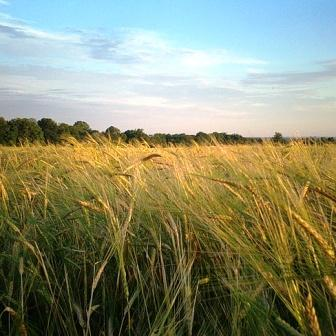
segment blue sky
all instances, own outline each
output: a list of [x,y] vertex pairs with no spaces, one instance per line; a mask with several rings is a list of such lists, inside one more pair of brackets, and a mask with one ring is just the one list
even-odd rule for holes
[[88,121],[93,128],[102,130],[111,124],[123,130],[140,127],[149,133],[160,132],[194,133],[200,130],[236,132],[249,136],[268,136],[279,130],[286,135],[335,135],[336,113],[336,2],[327,0],[242,1],[204,0],[150,0],[50,1],[0,0],[0,113],[7,118],[27,116],[38,119],[47,116],[61,122]]

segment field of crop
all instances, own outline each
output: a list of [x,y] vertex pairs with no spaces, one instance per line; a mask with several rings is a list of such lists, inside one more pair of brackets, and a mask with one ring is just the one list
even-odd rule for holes
[[336,286],[335,257],[336,210],[336,145],[309,146],[298,143],[283,145],[223,145],[168,148],[149,148],[144,145],[120,146],[107,143],[98,144],[93,141],[86,143],[72,143],[62,146],[30,146],[18,148],[0,148],[0,331],[8,335],[285,335],[336,335]]

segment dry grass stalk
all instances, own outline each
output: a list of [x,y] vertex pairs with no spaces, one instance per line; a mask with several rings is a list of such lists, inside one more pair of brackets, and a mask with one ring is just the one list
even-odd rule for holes
[[322,336],[322,335],[319,323],[314,306],[312,298],[311,293],[309,293],[306,303],[306,311],[308,318],[310,329],[313,336]]
[[7,201],[8,199],[8,195],[5,187],[2,181],[0,179],[0,197],[4,200],[2,201]]
[[28,336],[28,332],[26,327],[25,324],[21,323],[19,327],[19,335],[22,336]]
[[89,202],[80,200],[77,201],[77,202],[80,206],[96,212],[102,212],[102,209],[101,209],[93,204]]
[[297,222],[306,232],[312,236],[313,236],[316,241],[320,246],[327,256],[328,256],[333,260],[335,260],[335,252],[332,246],[321,236],[319,232],[317,232],[315,228],[310,224],[304,220],[298,215],[295,212],[291,211],[291,213],[293,217]]
[[310,189],[310,184],[311,183],[307,182],[303,189],[301,193],[301,199],[304,199],[309,191]]
[[330,293],[335,300],[336,300],[336,285],[334,281],[330,276],[326,275],[327,276],[324,276],[323,280]]
[[163,157],[159,154],[154,154],[156,153],[152,154],[151,154],[141,159],[142,163],[143,162],[150,160],[154,158],[158,158]]
[[210,180],[211,181],[216,182],[221,184],[233,194],[241,201],[243,202],[244,200],[244,198],[237,192],[232,188],[243,189],[243,187],[238,184],[233,182],[210,177],[198,175],[194,175],[194,176],[199,177]]
[[309,189],[331,200],[336,203],[336,197],[335,197],[324,191],[320,188],[318,187],[314,187]]

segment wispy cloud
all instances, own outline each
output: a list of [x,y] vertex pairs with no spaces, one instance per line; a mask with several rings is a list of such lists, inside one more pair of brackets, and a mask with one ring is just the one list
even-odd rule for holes
[[204,51],[188,49],[183,49],[182,63],[187,66],[198,67],[216,66],[225,64],[242,65],[264,65],[268,63],[262,60],[235,55],[235,54],[226,50],[221,49],[217,49],[204,52]]
[[0,5],[9,5],[9,1],[5,0],[0,0]]
[[[7,17],[7,20],[1,20],[0,16],[0,33],[16,39],[23,39],[27,38],[43,40],[56,41],[78,42],[76,35],[72,34],[52,33],[45,31],[33,28],[9,17]],[[2,17],[6,19],[6,16]]]
[[[328,117],[334,113],[335,95],[320,94],[318,83],[328,83],[336,77],[336,59],[315,64],[320,69],[313,71],[279,72],[269,71],[271,65],[263,59],[249,55],[241,55],[223,48],[187,48],[157,32],[131,28],[116,29],[110,32],[79,30],[50,31],[36,27],[31,23],[0,13],[0,92],[0,107],[8,116],[29,115],[38,118],[48,115],[57,119],[72,122],[79,118],[88,120],[93,127],[102,129],[111,122],[122,128],[145,127],[148,132],[163,131],[192,132],[196,130],[239,131],[246,134],[271,135],[275,127],[281,126],[280,117],[290,117],[291,111],[296,111],[296,119],[312,118],[316,110]],[[228,75],[234,70],[235,76]]]
[[166,69],[171,69],[175,66],[187,70],[191,68],[202,68],[216,67],[229,64],[242,65],[263,65],[267,63],[262,60],[246,57],[236,55],[229,51],[222,49],[210,49],[206,50],[187,48],[177,46],[171,41],[154,32],[150,31],[135,29],[124,29],[115,31],[113,36],[95,36],[91,37],[84,33],[82,35],[82,42],[90,51],[93,58],[123,63],[146,64],[153,64],[163,69],[162,64]]
[[110,34],[104,34],[93,31],[51,32],[33,27],[27,23],[19,21],[8,16],[0,16],[0,41],[7,38],[7,52],[13,50],[14,55],[17,49],[15,40],[21,40],[29,57],[34,56],[38,58],[39,54],[34,55],[34,51],[43,45],[45,55],[50,51],[51,58],[58,46],[62,47],[67,46],[63,51],[67,54],[75,54],[82,53],[81,58],[93,61],[105,62],[110,65],[117,64],[126,64],[138,67],[138,69],[130,69],[147,72],[162,72],[165,68],[167,73],[183,69],[184,72],[204,69],[226,65],[264,65],[265,61],[249,57],[240,56],[224,49],[212,49],[208,50],[184,48],[155,32],[141,29],[116,29]]
[[271,85],[303,85],[312,84],[318,82],[332,80],[336,79],[336,59],[326,61],[317,63],[322,69],[314,71],[288,72],[283,72],[261,73],[250,73],[245,81],[248,84]]

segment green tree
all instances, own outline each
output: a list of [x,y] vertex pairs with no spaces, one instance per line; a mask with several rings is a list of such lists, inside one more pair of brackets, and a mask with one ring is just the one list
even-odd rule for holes
[[7,130],[5,136],[5,143],[8,145],[15,145],[17,144],[18,134],[18,128],[16,123],[15,120],[9,120],[7,124]]
[[43,132],[45,142],[48,143],[58,143],[59,141],[59,136],[58,127],[57,123],[53,120],[49,118],[43,118],[38,121],[38,125],[39,125]]
[[0,144],[7,144],[7,140],[6,137],[8,130],[8,124],[6,120],[2,117],[0,117]]
[[214,132],[210,134],[211,138],[220,143],[229,143],[230,141],[230,135],[224,132],[220,133],[218,132]]
[[86,135],[90,134],[91,129],[88,123],[87,123],[83,121],[76,121],[72,127],[71,128],[71,133],[76,139],[81,140],[85,138],[86,136]]
[[209,143],[211,139],[209,135],[207,133],[203,132],[198,132],[195,137],[196,142],[200,144],[205,144]]
[[35,119],[21,118],[17,118],[9,121],[8,124],[7,143],[13,145],[17,144],[21,144],[27,142],[43,141],[43,134],[42,130],[37,123]]
[[134,130],[128,130],[124,132],[125,137],[126,135],[126,140],[128,143],[136,141],[147,141],[149,140],[149,136],[142,130],[144,129],[136,129]]
[[230,140],[228,140],[232,143],[236,143],[234,144],[240,143],[244,143],[244,137],[242,135],[234,133],[235,134],[230,134],[229,137]]
[[110,140],[115,141],[125,140],[125,135],[121,133],[121,132],[117,127],[111,126],[107,128],[104,133]]
[[282,134],[279,132],[275,132],[275,133],[272,138],[272,141],[276,143],[282,143],[284,140]]
[[167,142],[171,144],[174,144],[179,145],[177,144],[186,145],[191,145],[195,139],[195,136],[191,135],[188,135],[184,133],[180,133],[182,134],[168,134],[167,137]]
[[58,126],[58,135],[59,141],[68,137],[72,136],[72,131],[71,133],[72,126],[65,123],[60,123]]
[[162,146],[167,144],[167,135],[162,133],[156,133],[150,137],[150,140],[151,144],[156,145],[162,145]]

